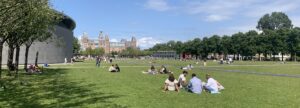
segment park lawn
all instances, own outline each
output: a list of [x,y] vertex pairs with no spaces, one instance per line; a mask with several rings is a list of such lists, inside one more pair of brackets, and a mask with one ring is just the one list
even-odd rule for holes
[[[219,69],[220,71],[223,70],[232,70],[244,72],[252,72],[263,73],[280,74],[292,75],[296,75],[300,76],[300,64],[298,65],[287,65],[281,64],[279,65],[269,65],[263,66],[265,65],[257,66],[228,66],[216,67],[212,67],[215,69]],[[211,67],[206,68],[208,69]]]
[[[200,95],[189,93],[182,90],[178,93],[174,92],[162,92],[162,87],[167,75],[150,75],[142,74],[141,71],[148,69],[150,65],[148,60],[119,60],[114,62],[118,63],[121,68],[121,73],[113,73],[107,72],[109,63],[102,63],[102,67],[96,68],[94,61],[89,61],[66,65],[62,64],[57,65],[53,65],[45,69],[45,73],[38,75],[29,75],[21,74],[18,80],[7,81],[8,90],[0,91],[0,107],[33,108],[51,108],[55,107],[60,108],[70,107],[75,108],[89,107],[96,108],[100,107],[123,108],[131,107],[138,108],[144,107],[149,108],[160,108],[164,107],[183,108],[219,107],[226,108],[279,108],[283,107],[300,108],[300,78],[296,78],[269,76],[250,74],[221,72],[217,71],[201,70],[202,66],[197,67],[193,70],[189,71],[188,80],[190,77],[191,73],[196,73],[203,80],[206,73],[210,74],[227,88],[220,94],[213,95],[204,92]],[[190,63],[194,63],[194,61],[183,62],[172,60],[155,60],[157,69],[161,64],[165,64],[169,69],[173,71],[176,77],[181,73],[180,66],[185,66]],[[261,68],[261,66],[240,66],[221,65],[222,68],[227,69],[250,70],[262,72],[268,68]],[[296,73],[300,70],[300,66],[292,68],[288,65],[274,68],[265,71],[277,73],[276,69],[288,70],[291,72]],[[221,68],[215,66],[221,66],[209,60],[209,68]],[[251,62],[236,63],[233,65],[256,65]],[[258,65],[271,65],[278,63],[272,62],[263,63],[259,62]]]

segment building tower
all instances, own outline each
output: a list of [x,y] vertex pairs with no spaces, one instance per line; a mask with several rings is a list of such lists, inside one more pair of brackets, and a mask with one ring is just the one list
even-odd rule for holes
[[105,49],[105,40],[103,36],[103,32],[101,31],[100,31],[98,39],[99,41],[99,48],[101,48]]
[[107,34],[105,37],[105,52],[106,54],[110,53],[110,47],[109,36]]
[[81,45],[82,47],[83,45],[82,50],[84,50],[90,46],[89,44],[90,44],[88,37],[88,34],[85,32],[84,32],[82,37],[81,38],[80,43],[81,41]]
[[133,48],[137,48],[137,42],[135,37],[132,37],[131,42],[131,47]]

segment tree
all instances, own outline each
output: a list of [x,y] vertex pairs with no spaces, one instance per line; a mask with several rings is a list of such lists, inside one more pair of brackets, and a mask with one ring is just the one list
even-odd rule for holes
[[[26,21],[30,24],[26,25],[26,33],[24,34],[25,38],[25,40],[23,43],[19,43],[25,45],[25,55],[24,68],[27,72],[28,57],[29,49],[33,43],[33,42],[38,41],[42,42],[52,37],[52,33],[54,30],[54,25],[59,23],[63,17],[63,15],[53,10],[49,5],[49,1],[47,0],[30,0],[32,1],[28,1],[29,5],[29,13],[31,14],[30,18],[31,19]],[[37,65],[37,59],[35,64]]]
[[220,45],[221,43],[221,53],[223,53],[226,58],[227,56],[231,51],[232,50],[231,47],[232,49],[231,45],[232,47],[231,41],[231,37],[230,37],[226,35],[222,37],[221,40]]
[[285,13],[281,12],[272,12],[272,14],[271,15],[267,14],[266,14],[261,18],[260,19],[258,22],[257,29],[264,31],[266,30],[270,30],[287,29],[291,29],[293,26],[291,21]]
[[243,35],[241,45],[242,55],[247,57],[247,60],[249,56],[252,59],[253,56],[257,53],[256,48],[256,43],[255,38],[258,34],[255,30],[251,30],[247,32],[246,32],[244,36]]
[[212,50],[211,54],[212,52],[213,54],[215,59],[217,57],[216,54],[221,55],[221,40],[220,36],[217,35],[213,35],[213,36],[209,38],[210,44],[209,43],[209,48],[213,49]]
[[181,41],[177,41],[175,45],[174,50],[178,53],[176,54],[180,54],[183,53],[184,49],[184,46],[182,42]]
[[200,47],[201,43],[201,39],[200,38],[196,38],[191,41],[192,46],[189,47],[192,47],[193,53],[196,57],[197,60],[201,54],[201,48]]
[[286,42],[287,43],[287,47],[288,51],[291,55],[293,60],[297,61],[296,60],[297,57],[296,56],[297,51],[300,51],[300,29],[299,27],[295,27],[297,28],[292,29],[292,31],[288,34]]
[[87,55],[91,56],[92,55],[94,54],[94,50],[90,47],[87,47],[89,48],[85,48],[87,49],[85,50]]
[[99,56],[104,54],[105,52],[103,48],[95,48],[94,51],[94,55]]
[[275,32],[280,36],[278,37],[279,41],[279,45],[278,43],[279,50],[281,54],[281,59],[283,62],[284,55],[288,53],[288,49],[286,39],[287,41],[288,36],[292,30],[288,29],[280,29]]
[[209,47],[210,42],[209,39],[210,38],[205,37],[202,39],[202,43],[201,41],[199,49],[201,50],[201,54],[202,58],[207,58],[208,54],[212,51]]
[[74,54],[79,53],[80,49],[80,45],[78,39],[79,38],[73,37],[73,44],[72,42],[73,46],[73,52]]
[[260,35],[256,35],[255,40],[255,44],[256,44],[255,48],[257,53],[258,53],[259,59],[260,62],[261,60],[261,54],[264,54],[266,58],[267,47],[268,45],[268,41],[267,37],[262,34],[258,34]]
[[[8,64],[7,62],[8,67],[12,67],[12,64],[13,56],[10,56],[10,54],[14,55],[13,54],[14,49],[16,49],[15,65],[16,71],[16,76],[18,75],[18,71],[19,57],[20,47],[24,44],[26,45],[25,60],[27,60],[29,48],[33,41],[38,40],[43,41],[50,37],[51,31],[60,19],[61,14],[56,13],[52,8],[50,8],[48,0],[24,0],[20,1],[19,0],[15,0],[20,2],[20,6],[19,10],[21,13],[13,17],[17,17],[19,19],[18,28],[13,31],[8,33],[11,37],[7,39],[6,43],[7,43],[9,47]],[[26,66],[27,61],[25,61]]]
[[4,44],[11,35],[9,35],[9,34],[19,28],[20,20],[21,22],[20,17],[15,17],[22,13],[20,7],[21,9],[21,1],[13,0],[1,0],[0,5],[0,15],[1,13],[0,20],[0,78],[1,80],[2,70],[2,54],[3,46]]
[[239,56],[238,57],[238,60],[240,58],[241,50],[242,47],[241,46],[242,42],[241,44],[242,40],[242,38],[244,34],[245,33],[239,32],[234,34],[233,34],[231,38],[232,50],[233,55],[234,53],[234,59],[236,59],[235,55]]
[[280,38],[281,38],[277,32],[272,30],[266,30],[264,34],[267,36],[268,41],[268,45],[267,50],[273,55],[273,59],[275,62],[275,55],[277,55],[280,51],[282,47],[282,43]]

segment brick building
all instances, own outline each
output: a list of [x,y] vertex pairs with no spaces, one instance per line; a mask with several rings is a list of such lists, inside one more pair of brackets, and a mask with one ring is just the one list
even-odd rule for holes
[[88,33],[84,33],[82,37],[81,38],[80,42],[82,50],[84,50],[89,47],[93,49],[98,48],[102,48],[104,49],[106,54],[112,52],[122,52],[120,51],[124,50],[129,47],[133,48],[137,48],[137,41],[135,37],[131,37],[133,38],[129,41],[125,39],[123,39],[119,42],[110,42],[109,36],[107,35],[105,35],[104,37],[103,32],[100,32],[98,39],[90,39],[87,34]]

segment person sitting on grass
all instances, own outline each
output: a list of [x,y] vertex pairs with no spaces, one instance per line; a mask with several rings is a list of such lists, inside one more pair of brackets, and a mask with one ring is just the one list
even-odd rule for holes
[[187,71],[183,71],[182,74],[179,75],[178,82],[179,80],[178,86],[181,88],[185,88],[187,84],[186,77],[188,73]]
[[202,81],[198,78],[197,77],[195,73],[192,74],[192,79],[190,79],[190,81],[187,87],[187,90],[192,93],[201,94],[202,90]]
[[168,74],[169,72],[165,66],[163,65],[162,64],[160,71],[158,71],[162,74]]
[[110,65],[109,72],[116,72],[116,69],[113,63],[111,67]]
[[41,68],[37,65],[34,66],[35,72],[40,73],[41,73]]
[[116,72],[120,72],[120,69],[117,63],[115,66]]
[[175,91],[179,92],[178,82],[175,78],[173,74],[169,74],[168,80],[167,78],[165,81],[164,91]]
[[38,73],[42,73],[42,72],[39,66],[31,64],[28,66],[27,73],[29,74]]
[[214,79],[208,74],[206,74],[207,83],[204,85],[205,90],[210,92],[212,94],[220,93],[219,91],[219,87],[221,89],[224,89],[224,87]]
[[142,73],[147,74],[151,74],[152,75],[157,74],[157,72],[154,66],[155,65],[151,65],[151,67],[147,72],[143,71]]

